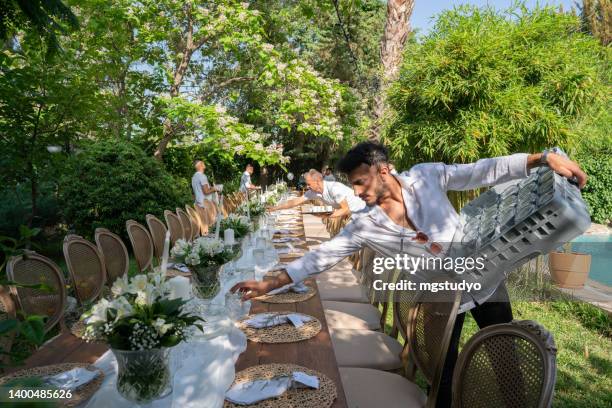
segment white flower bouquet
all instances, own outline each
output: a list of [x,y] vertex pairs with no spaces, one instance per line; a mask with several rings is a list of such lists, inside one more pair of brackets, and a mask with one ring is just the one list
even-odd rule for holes
[[230,261],[235,255],[234,251],[230,248],[225,246],[222,240],[211,237],[202,237],[190,242],[180,239],[175,244],[171,251],[170,255],[175,262],[180,262],[186,264],[194,274],[195,281],[194,282],[199,296],[205,298],[211,298],[218,292],[219,286],[218,271],[220,266]]
[[252,225],[250,220],[245,216],[232,213],[225,218],[221,220],[221,230],[231,229],[235,231],[234,232],[236,238],[241,238],[247,235],[252,229]]
[[111,288],[112,296],[110,300],[102,299],[83,315],[85,323],[85,339],[90,340],[104,341],[109,344],[116,359],[118,367],[116,385],[118,392],[126,399],[140,403],[145,403],[160,397],[169,392],[172,379],[168,358],[168,350],[185,339],[189,328],[196,327],[202,330],[201,317],[182,310],[188,300],[177,295],[184,291],[184,285],[174,279],[166,281],[161,273],[139,274],[128,281],[127,275],[117,279]]
[[136,275],[128,281],[127,275],[117,279],[112,286],[110,300],[104,298],[95,303],[91,309],[82,315],[85,325],[85,338],[92,341],[106,341],[113,349],[128,350],[146,350],[163,347],[171,347],[181,342],[185,337],[185,329],[192,326],[203,328],[198,322],[202,321],[201,317],[190,314],[182,310],[187,300],[175,296],[177,291],[172,280],[165,281],[161,273],[153,273]]

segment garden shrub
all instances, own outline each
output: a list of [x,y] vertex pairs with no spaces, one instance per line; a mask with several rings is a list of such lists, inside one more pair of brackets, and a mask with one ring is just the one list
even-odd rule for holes
[[79,234],[91,237],[96,227],[104,227],[125,237],[125,223],[129,218],[143,223],[148,212],[162,218],[164,209],[174,209],[192,201],[190,187],[186,181],[171,176],[158,161],[147,155],[138,147],[126,141],[115,139],[110,139],[94,143],[86,147],[84,151],[74,156],[71,161],[69,171],[61,178],[59,191],[64,217],[69,225]]

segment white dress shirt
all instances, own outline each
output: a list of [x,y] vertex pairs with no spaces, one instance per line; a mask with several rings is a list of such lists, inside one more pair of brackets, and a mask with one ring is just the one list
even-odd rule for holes
[[[395,177],[401,184],[404,203],[408,216],[418,231],[403,227],[393,222],[385,212],[377,204],[367,214],[349,222],[338,235],[296,260],[287,265],[286,269],[293,282],[298,282],[329,269],[346,257],[364,247],[368,247],[383,256],[390,257],[405,253],[411,256],[419,256],[423,254],[434,256],[429,249],[431,242],[435,242],[441,245],[444,250],[436,256],[444,256],[460,223],[459,216],[447,197],[447,191],[460,191],[489,186],[528,176],[527,165],[527,154],[520,153],[496,158],[482,159],[474,163],[447,165],[443,163],[426,163],[417,165]],[[429,244],[420,244],[413,240],[418,232],[424,232],[429,238]],[[476,303],[483,303],[492,293],[487,293],[476,299]]]
[[251,177],[250,172],[246,171],[242,174],[241,179],[239,191],[248,193],[249,190],[248,187],[252,186],[251,181]]
[[304,193],[304,197],[310,200],[315,199],[321,199],[326,205],[330,205],[336,209],[341,208],[340,204],[346,199],[349,208],[352,214],[362,213],[367,207],[365,202],[354,194],[354,191],[349,187],[340,182],[330,181],[323,180],[323,192],[319,193],[312,190],[309,190]]

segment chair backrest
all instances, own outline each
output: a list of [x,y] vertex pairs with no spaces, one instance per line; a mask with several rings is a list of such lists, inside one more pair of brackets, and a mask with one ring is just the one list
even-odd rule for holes
[[[422,373],[431,388],[428,397],[427,406],[435,406],[440,381],[443,367],[446,357],[461,298],[461,291],[442,290],[434,291],[425,290],[417,293],[415,300],[416,304],[408,314],[409,319],[408,328],[409,358]],[[445,281],[441,278],[440,282]]]
[[183,231],[183,239],[187,240],[191,240],[192,238],[192,232],[191,221],[188,215],[184,210],[180,208],[176,208],[176,213],[178,217],[182,227]]
[[170,232],[170,238],[172,247],[179,239],[183,238],[184,234],[181,223],[177,215],[169,210],[164,210],[164,217],[167,225]]
[[103,288],[106,277],[106,272],[102,254],[95,245],[78,235],[70,234],[65,237],[63,245],[63,252],[74,287],[77,300],[81,303],[96,299],[100,294]]
[[154,248],[154,255],[159,262],[162,258],[165,239],[167,228],[165,224],[160,220],[156,217],[150,214],[146,214],[146,222],[148,226],[152,240]]
[[213,225],[216,221],[216,215],[217,213],[216,208],[213,202],[209,200],[204,200],[203,204],[206,211],[207,216],[207,220],[206,221],[209,226]]
[[144,271],[152,267],[153,253],[154,252],[153,241],[149,232],[143,225],[133,220],[128,220],[126,223],[126,227],[132,246],[135,257],[140,271]]
[[103,257],[106,273],[106,282],[110,287],[116,279],[123,276],[128,273],[129,267],[129,257],[127,249],[120,237],[105,228],[97,228],[95,231],[95,241],[98,249]]
[[[29,288],[17,287],[11,287],[12,294],[17,301],[17,305],[25,314],[46,316],[45,331],[49,330],[62,319],[66,302],[66,287],[62,272],[56,264],[50,259],[31,251],[27,251],[23,254],[13,257],[8,261],[6,270],[8,279],[19,284],[45,284],[51,288],[52,292]],[[14,310],[10,313],[14,315]]]
[[[10,290],[10,288],[0,285],[0,322],[7,320],[16,318],[16,305]],[[11,359],[9,354],[11,350],[15,335],[15,330],[0,336],[0,361],[1,365],[8,365]],[[0,367],[0,374],[2,371],[2,367]]]
[[493,325],[478,331],[464,346],[458,359],[453,376],[453,407],[467,407],[474,408],[495,406],[511,408],[542,408],[551,406],[556,378],[556,349],[553,337],[549,332],[536,322],[530,321],[514,321],[510,323]]
[[202,225],[200,217],[197,211],[192,207],[188,205],[185,205],[185,209],[188,215],[191,222],[192,232],[192,240],[193,240],[200,236],[201,230]]

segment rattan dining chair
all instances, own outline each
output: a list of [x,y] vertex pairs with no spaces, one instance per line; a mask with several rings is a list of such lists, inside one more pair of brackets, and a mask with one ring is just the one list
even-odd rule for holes
[[453,407],[462,408],[498,407],[511,408],[546,408],[551,406],[556,378],[556,347],[552,335],[538,323],[533,321],[515,321],[508,323],[489,326],[477,332],[464,346],[459,356],[453,375]]
[[176,208],[176,213],[178,217],[182,227],[183,231],[183,238],[188,241],[192,240],[192,232],[191,221],[188,215],[184,210],[180,208]]
[[153,267],[152,263],[154,250],[153,241],[149,232],[143,225],[133,220],[128,220],[126,223],[126,227],[133,251],[135,257],[140,271],[142,272]]
[[203,202],[205,210],[207,215],[207,218],[206,223],[207,221],[209,227],[215,224],[216,220],[216,217],[217,213],[216,208],[213,202],[209,200],[204,200]]
[[202,232],[202,227],[203,227],[201,219],[199,214],[197,210],[193,207],[189,205],[185,205],[185,209],[190,219],[192,228],[192,240],[193,240],[200,236]]
[[177,215],[169,210],[164,210],[164,217],[167,225],[170,232],[170,239],[172,247],[179,239],[184,239],[184,234],[181,223]]
[[96,299],[102,293],[106,278],[106,272],[102,254],[94,244],[77,235],[70,234],[65,237],[63,245],[63,252],[74,287],[76,297],[80,304]]
[[[0,285],[0,323],[10,319],[16,319],[17,316],[16,311],[16,305],[9,287],[7,287]],[[2,366],[5,366],[9,364],[11,359],[10,352],[14,341],[15,331],[13,330],[0,336],[0,374],[2,371]]]
[[146,221],[152,240],[154,248],[154,255],[158,263],[160,263],[163,256],[163,252],[167,228],[163,222],[153,215],[147,213],[146,217]]
[[45,284],[50,288],[51,292],[37,289],[14,286],[10,288],[12,299],[16,300],[16,307],[27,315],[38,315],[47,317],[44,327],[47,332],[58,323],[63,327],[63,316],[66,303],[66,288],[63,275],[59,267],[50,259],[32,251],[26,251],[21,255],[13,257],[7,263],[6,272],[9,280],[18,284],[28,285],[35,284]]
[[122,277],[128,273],[129,269],[129,257],[127,249],[120,237],[105,228],[97,228],[95,231],[95,241],[98,249],[103,257],[106,273],[106,282],[110,287],[116,279]]
[[[407,312],[398,316],[402,326],[408,331],[402,334],[407,340],[405,346],[408,358],[403,361],[409,369],[413,364],[422,372],[431,391],[426,395],[411,379],[411,370],[407,369],[409,379],[397,374],[366,368],[340,367],[340,373],[348,404],[351,407],[385,406],[387,408],[423,407],[434,407],[436,403],[441,375],[462,294],[458,291],[439,291],[435,293],[428,291],[419,292],[415,295],[410,291],[395,291],[394,312],[400,309],[400,303],[408,303]],[[401,275],[397,279],[408,279]]]

